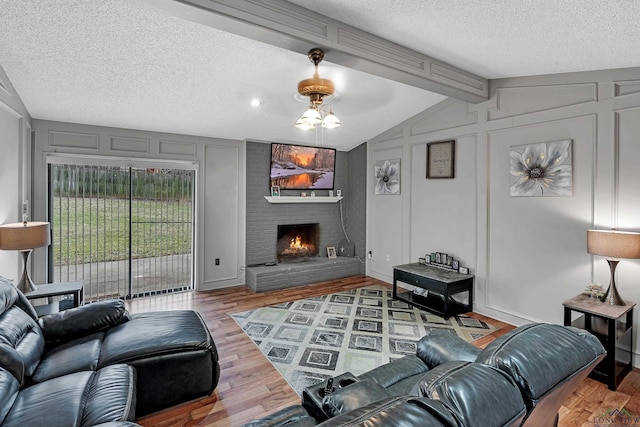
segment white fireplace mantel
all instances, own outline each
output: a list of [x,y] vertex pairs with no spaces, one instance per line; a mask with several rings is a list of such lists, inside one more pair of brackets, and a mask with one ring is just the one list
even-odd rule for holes
[[336,203],[341,200],[342,200],[343,196],[316,196],[312,197],[308,196],[304,197],[298,196],[264,196],[266,200],[270,203],[274,204],[281,203]]

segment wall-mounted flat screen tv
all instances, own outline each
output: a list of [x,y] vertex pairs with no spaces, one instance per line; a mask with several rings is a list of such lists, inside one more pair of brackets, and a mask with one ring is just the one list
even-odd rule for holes
[[276,143],[271,143],[271,165],[270,172],[271,186],[279,186],[281,190],[310,190],[325,189],[329,190],[334,188],[334,178],[336,149],[315,147]]

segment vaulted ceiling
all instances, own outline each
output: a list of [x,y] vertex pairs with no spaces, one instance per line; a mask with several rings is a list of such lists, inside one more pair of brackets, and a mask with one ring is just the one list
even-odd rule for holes
[[[0,0],[0,62],[33,118],[223,138],[318,144],[348,150],[450,96],[466,98],[442,82],[453,74],[486,93],[486,79],[640,66],[640,2],[633,0],[400,0],[290,0],[236,1],[228,0],[42,0],[38,1]],[[308,104],[296,94],[297,81],[311,76],[314,68],[304,53],[317,43],[328,52],[319,67],[320,76],[335,81],[337,95],[329,102],[343,124],[339,129],[302,131],[292,126]],[[292,26],[282,29],[281,17],[306,23],[329,22],[329,32],[344,25],[352,30],[351,47],[343,47],[329,34],[325,44]],[[415,60],[441,72],[424,77],[406,68]],[[259,7],[253,15],[243,15],[243,8]],[[475,103],[483,97],[470,94]],[[256,107],[250,104],[255,98],[261,102]]]

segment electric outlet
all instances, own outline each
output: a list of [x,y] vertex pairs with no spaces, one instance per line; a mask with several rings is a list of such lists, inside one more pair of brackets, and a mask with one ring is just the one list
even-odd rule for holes
[[220,259],[218,258],[215,259],[215,264],[216,266],[220,265]]
[[372,251],[368,251],[368,259],[371,260],[372,260]]
[[390,255],[386,254],[385,256],[385,260],[388,261],[390,260]]

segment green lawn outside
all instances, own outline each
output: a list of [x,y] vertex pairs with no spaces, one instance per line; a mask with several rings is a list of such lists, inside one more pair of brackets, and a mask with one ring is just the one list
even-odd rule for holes
[[[92,262],[126,260],[129,255],[129,199],[112,198],[94,199],[81,199],[62,197],[54,197],[53,241],[54,261],[55,266],[80,264]],[[146,200],[132,200],[132,259],[158,256],[190,253],[192,244],[192,205],[190,201]]]

